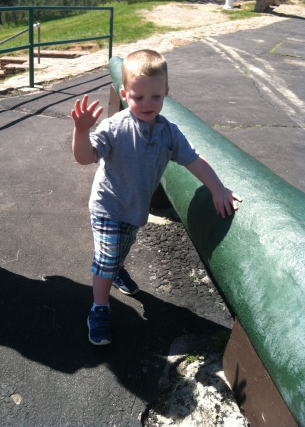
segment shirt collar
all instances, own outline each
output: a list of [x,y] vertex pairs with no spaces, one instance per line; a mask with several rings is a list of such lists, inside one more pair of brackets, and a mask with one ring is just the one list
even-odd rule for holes
[[[149,125],[143,122],[139,121],[139,119],[135,116],[134,116],[130,110],[129,108],[130,117],[131,117],[142,135],[145,137],[149,137],[150,135],[150,129]],[[162,117],[163,116],[159,115],[156,118],[156,123],[154,126],[153,130],[152,135],[156,135],[160,133],[164,126],[164,122]]]

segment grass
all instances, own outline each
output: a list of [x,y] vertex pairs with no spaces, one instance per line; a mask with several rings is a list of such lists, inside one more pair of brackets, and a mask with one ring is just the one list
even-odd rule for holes
[[[42,23],[41,28],[41,42],[56,41],[81,38],[100,36],[109,34],[109,11],[104,11],[89,11],[85,14],[73,16]],[[147,38],[156,33],[163,33],[175,29],[170,27],[157,26],[150,22],[147,22],[144,18],[137,14],[137,10],[146,9],[151,10],[154,6],[163,5],[166,3],[158,0],[150,2],[129,4],[125,2],[105,4],[104,6],[112,6],[114,9],[114,18],[113,43],[118,44],[134,42],[142,38]],[[9,27],[0,27],[0,40],[3,40],[27,28],[26,24]],[[0,46],[2,49],[28,44],[28,33],[26,33]],[[108,47],[108,39],[98,41],[93,41],[80,43],[81,46],[87,45],[95,50]],[[75,48],[75,44],[64,44],[45,47],[41,47],[44,49],[54,49],[59,50]],[[37,37],[37,31],[35,28],[34,32],[35,42],[38,42]],[[19,50],[18,54],[21,54]]]
[[193,355],[187,354],[185,360],[188,364],[196,362],[199,358],[200,356],[199,354],[195,354]]
[[6,78],[0,80],[0,83],[7,81],[13,77],[20,76],[24,74],[24,72],[18,72],[20,73],[8,74],[4,77]]
[[241,2],[241,7],[240,9],[228,10],[222,9],[222,11],[221,12],[228,16],[230,20],[247,19],[258,16],[263,16],[259,13],[255,13],[254,10],[256,2],[248,2],[243,4]]
[[194,280],[196,283],[200,283],[200,282],[199,278],[195,275],[193,275],[194,279]]
[[[124,1],[106,4],[103,6],[112,6],[114,9],[114,37],[113,41],[114,45],[134,42],[140,39],[147,38],[156,33],[162,33],[180,29],[166,26],[159,26],[147,21],[136,12],[145,9],[151,10],[153,7],[170,3],[166,1],[158,1],[138,2],[139,0]],[[57,41],[64,40],[108,35],[109,31],[109,11],[89,11],[84,14],[54,19],[41,24],[41,42]],[[65,50],[79,48],[94,51],[108,47],[108,39],[43,47],[41,49]],[[241,5],[241,9],[236,9],[233,11],[221,9],[221,13],[226,14],[230,20],[241,19],[247,19],[256,16],[262,16],[254,12],[255,2],[249,2]],[[0,26],[0,40],[6,39],[27,28],[27,24],[12,25],[10,26]],[[0,49],[8,48],[28,44],[28,33],[26,33],[0,46]],[[26,51],[10,53],[10,55],[24,55]],[[37,28],[34,32],[35,43],[38,42],[37,37]],[[193,4],[185,7],[194,8]],[[174,3],[179,3],[179,0]]]
[[273,54],[277,48],[281,46],[284,42],[284,40],[282,41],[271,50],[270,51],[270,52],[268,53]]

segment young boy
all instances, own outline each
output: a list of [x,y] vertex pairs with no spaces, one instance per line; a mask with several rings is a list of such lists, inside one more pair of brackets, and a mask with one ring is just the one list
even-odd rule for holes
[[234,210],[238,209],[236,201],[242,202],[241,198],[224,187],[211,167],[195,150],[175,124],[171,123],[159,114],[162,109],[164,99],[169,93],[166,61],[163,56],[153,50],[140,50],[131,54],[123,61],[121,98],[128,103],[128,108],[103,121],[94,133],[88,133],[102,112],[102,107],[96,108],[99,102],[95,101],[88,108],[88,95],[84,97],[82,103],[78,100],[72,113],[75,126],[73,141],[74,158],[82,165],[100,162],[93,184],[89,205],[95,246],[95,252],[92,266],[94,303],[88,318],[89,340],[93,345],[103,345],[111,343],[109,296],[112,284],[126,295],[134,295],[139,291],[138,286],[130,277],[124,266],[124,261],[132,245],[135,241],[138,228],[146,224],[148,217],[150,200],[170,159],[184,166],[211,190],[217,214],[224,218],[226,214],[231,215],[231,205]]

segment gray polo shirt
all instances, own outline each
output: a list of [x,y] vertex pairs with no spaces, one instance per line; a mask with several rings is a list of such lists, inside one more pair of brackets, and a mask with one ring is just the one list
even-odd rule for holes
[[167,164],[171,160],[181,165],[186,166],[190,164],[197,158],[198,154],[175,124],[171,123],[164,117],[159,114],[151,136],[149,129],[149,125],[139,121],[129,110],[126,109],[103,121],[94,132],[90,134],[91,144],[96,148],[100,165],[96,173],[92,188],[89,204],[90,211],[115,221],[128,223],[135,226],[142,226],[146,224],[148,217],[151,198],[159,183]]

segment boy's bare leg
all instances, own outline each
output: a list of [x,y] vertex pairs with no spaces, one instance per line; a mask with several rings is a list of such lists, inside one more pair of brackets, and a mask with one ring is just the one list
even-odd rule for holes
[[93,281],[92,279],[93,289],[94,303],[97,305],[107,305],[109,301],[109,296],[113,280],[112,278],[106,278],[100,277],[94,274],[93,275]]

